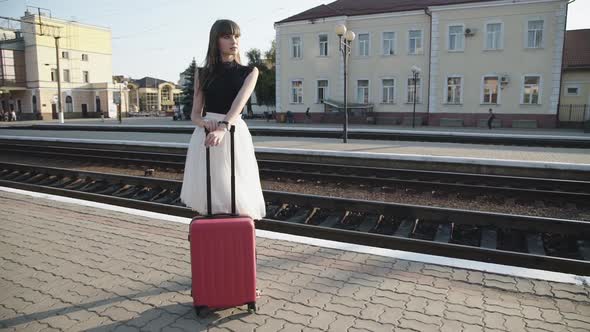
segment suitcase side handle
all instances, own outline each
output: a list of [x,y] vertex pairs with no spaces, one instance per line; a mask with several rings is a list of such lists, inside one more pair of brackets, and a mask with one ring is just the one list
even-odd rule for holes
[[[235,160],[234,139],[235,125],[231,125],[229,132],[230,132],[230,149],[231,171],[231,211],[231,215],[236,216],[236,211],[235,178]],[[206,180],[207,188],[207,216],[212,216],[211,197],[211,185],[210,162],[210,148],[208,145],[206,148],[206,170],[207,182]],[[209,130],[205,127],[205,137],[209,134]]]

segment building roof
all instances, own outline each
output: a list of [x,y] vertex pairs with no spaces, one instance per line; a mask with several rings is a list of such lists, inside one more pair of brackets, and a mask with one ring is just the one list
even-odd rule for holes
[[566,31],[564,50],[563,67],[564,70],[571,69],[590,69],[590,29],[582,29],[580,30],[572,30]]
[[136,80],[130,80],[136,84],[141,88],[157,88],[160,84],[165,83],[171,84],[172,85],[177,88],[181,88],[176,84],[172,82],[167,81],[151,77],[146,77]]
[[361,0],[338,0],[327,4],[323,4],[292,16],[277,22],[278,24],[282,23],[305,20],[309,20],[337,16],[349,16],[374,14],[418,10],[423,10],[430,6],[450,5],[457,4],[496,1],[498,0]]

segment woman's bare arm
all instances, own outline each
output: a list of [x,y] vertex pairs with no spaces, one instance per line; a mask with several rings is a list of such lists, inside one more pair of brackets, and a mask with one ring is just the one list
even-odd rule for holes
[[198,67],[195,72],[194,87],[193,101],[193,105],[191,115],[191,122],[198,126],[203,127],[204,121],[202,116],[202,112],[204,105],[204,98],[203,93],[200,87],[199,82]]
[[232,124],[238,119],[240,118],[240,114],[255,88],[259,72],[258,68],[254,67],[252,71],[246,78],[240,90],[234,100],[229,111],[225,116],[224,120]]

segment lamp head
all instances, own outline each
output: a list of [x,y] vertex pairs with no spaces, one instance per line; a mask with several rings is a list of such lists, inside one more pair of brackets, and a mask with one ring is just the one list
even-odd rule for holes
[[347,32],[346,30],[345,36],[346,40],[350,42],[354,40],[355,38],[355,33],[353,31],[349,30]]
[[335,27],[335,31],[338,36],[342,36],[346,33],[347,29],[345,25],[343,24],[339,24]]

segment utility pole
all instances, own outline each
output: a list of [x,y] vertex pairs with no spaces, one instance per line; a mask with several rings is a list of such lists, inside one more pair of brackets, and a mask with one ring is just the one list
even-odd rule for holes
[[58,112],[59,122],[63,124],[64,122],[64,115],[62,105],[61,81],[60,59],[59,54],[59,36],[54,36],[55,41],[56,53],[56,60],[57,70],[56,68],[57,73],[57,77],[58,99],[57,104]]

